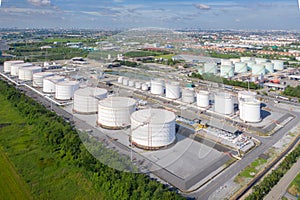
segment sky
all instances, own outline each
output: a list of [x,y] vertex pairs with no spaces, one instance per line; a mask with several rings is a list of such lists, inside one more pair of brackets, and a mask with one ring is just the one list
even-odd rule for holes
[[178,29],[184,28],[195,29],[232,29],[255,30],[300,30],[300,12],[297,0],[233,0],[229,1],[225,0],[215,0],[211,1],[203,0],[189,0],[185,1],[171,0],[70,0],[2,0],[2,4],[0,8],[0,28],[18,27],[19,28],[64,28],[109,29],[116,29],[148,27],[156,27]]

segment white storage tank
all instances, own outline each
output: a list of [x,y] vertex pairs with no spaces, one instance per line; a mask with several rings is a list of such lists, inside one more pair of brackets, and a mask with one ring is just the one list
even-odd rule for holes
[[242,61],[238,58],[233,58],[229,59],[233,64],[241,62]]
[[231,60],[227,59],[221,59],[221,65],[232,65],[233,64]]
[[234,105],[232,95],[228,93],[220,92],[222,93],[219,93],[215,94],[214,105],[215,112],[226,115],[230,115],[234,113]]
[[194,89],[190,88],[185,88],[183,89],[182,90],[182,101],[185,103],[194,103],[195,101],[195,94]]
[[280,60],[271,60],[271,61],[274,65],[274,69],[277,70],[283,70],[284,68],[284,61]]
[[138,147],[145,149],[158,149],[162,147],[165,147],[171,144],[176,140],[175,131],[175,119],[176,117],[174,113],[166,110],[160,109],[147,109],[134,112],[131,116],[131,139],[133,144]]
[[122,84],[123,82],[123,78],[125,78],[121,76],[119,77],[118,78],[118,83]]
[[218,74],[217,73],[217,65],[214,63],[205,63],[204,66],[204,73]]
[[130,126],[130,117],[132,113],[136,110],[136,100],[132,99],[133,98],[121,97],[109,97],[107,98],[99,101],[98,106],[98,113],[97,124],[102,127],[104,128],[113,129],[119,129]]
[[243,91],[239,91],[238,94],[238,101],[240,101],[242,99],[255,99],[257,95],[257,93],[255,92],[244,90]]
[[135,81],[133,80],[129,80],[128,85],[130,87],[135,87]]
[[11,76],[18,76],[19,72],[19,69],[25,67],[30,67],[34,65],[31,63],[22,63],[20,64],[12,64],[11,67]]
[[256,63],[255,61],[248,61],[246,62],[247,64],[247,69],[248,71],[252,70],[253,65],[257,64]]
[[155,78],[157,79],[152,79],[151,82],[151,93],[153,94],[160,95],[164,94],[164,81],[163,79]]
[[72,99],[76,90],[79,89],[79,82],[75,81],[64,81],[56,83],[55,88],[55,98],[59,100],[68,100]]
[[251,123],[260,122],[261,120],[261,103],[259,100],[255,99],[242,99],[240,102],[240,119],[245,122],[249,122]]
[[123,85],[128,86],[129,82],[129,79],[127,78],[123,78],[122,83]]
[[148,85],[145,83],[144,82],[141,86],[142,91],[148,91],[149,89]]
[[11,61],[5,61],[4,64],[4,72],[6,73],[10,73],[11,71],[11,66],[15,64],[21,64],[25,62],[22,60],[13,60]]
[[241,62],[245,62],[250,61],[253,59],[250,57],[242,57],[240,58]]
[[41,72],[33,74],[33,86],[36,87],[43,87],[43,79],[47,77],[54,76],[54,73],[50,72]]
[[267,62],[268,60],[264,58],[255,58],[256,64],[261,64]]
[[221,77],[230,78],[234,76],[234,67],[231,65],[221,65],[221,73],[220,75]]
[[209,94],[211,94],[207,91],[201,90],[197,92],[197,106],[205,108],[209,106]]
[[18,76],[19,80],[29,81],[33,80],[33,74],[38,73],[42,71],[42,68],[37,66],[33,66],[31,67],[27,67],[19,68]]
[[137,89],[141,89],[142,85],[142,83],[140,82],[135,82],[135,88]]
[[105,89],[100,88],[86,87],[88,88],[84,88],[76,90],[74,94],[74,98],[73,111],[77,113],[84,114],[92,114],[97,113],[98,109],[98,104],[99,100],[101,100],[107,97],[107,90]]
[[264,63],[260,63],[265,66],[266,72],[267,73],[274,73],[274,64],[270,62],[266,62]]
[[266,74],[266,70],[264,65],[260,64],[256,64],[252,66],[252,75],[262,75],[260,74],[265,75]]
[[247,73],[247,64],[243,62],[238,62],[234,64],[235,68],[234,67],[234,72],[239,74],[243,73]]
[[166,97],[172,99],[176,99],[180,98],[180,83],[178,82],[167,82],[166,85]]
[[47,77],[43,79],[43,92],[46,93],[55,93],[56,83],[63,81],[64,81],[65,78],[62,76],[49,76],[51,77]]

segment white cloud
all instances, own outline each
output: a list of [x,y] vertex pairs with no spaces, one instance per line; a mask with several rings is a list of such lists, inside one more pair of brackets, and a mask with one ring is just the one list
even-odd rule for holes
[[204,4],[195,4],[194,6],[199,9],[202,10],[209,10],[212,8],[208,5]]
[[49,0],[26,0],[31,4],[37,6],[47,6],[51,5],[51,1]]

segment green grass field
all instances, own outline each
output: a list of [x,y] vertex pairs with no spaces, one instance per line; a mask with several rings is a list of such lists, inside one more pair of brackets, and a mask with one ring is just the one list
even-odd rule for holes
[[7,123],[11,123],[11,125],[0,128],[0,184],[0,199],[75,199],[102,199],[102,193],[96,191],[91,181],[87,179],[88,173],[72,165],[68,159],[60,159],[58,154],[52,152],[42,144],[36,136],[35,127],[24,123],[18,112],[0,95],[0,124]]
[[0,151],[0,199],[24,199],[22,200],[32,199],[32,196],[31,196],[29,187],[26,184],[18,175],[16,170],[13,165],[9,160],[2,150],[1,148]]
[[239,173],[237,177],[235,178],[235,182],[242,183],[244,180],[244,178],[253,178],[258,172],[258,167],[262,165],[268,161],[262,158],[259,158],[257,159],[250,164],[252,165],[247,166],[243,171]]
[[299,173],[289,186],[288,191],[289,193],[295,196],[297,195],[300,196],[300,173]]
[[169,54],[165,55],[155,56],[155,58],[160,59],[160,58],[167,59],[173,59],[171,58],[175,56],[175,54]]

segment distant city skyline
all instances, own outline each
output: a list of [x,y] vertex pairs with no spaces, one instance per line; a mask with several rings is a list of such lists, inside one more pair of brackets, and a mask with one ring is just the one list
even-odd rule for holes
[[54,0],[2,0],[2,4],[0,8],[0,27],[5,28],[15,27],[20,28],[82,28],[105,29],[117,29],[147,27],[175,28],[208,29],[233,29],[256,30],[300,30],[300,14],[298,0],[268,0],[262,1],[256,0],[250,1],[238,0],[224,1],[220,0],[206,1],[196,0],[185,1],[171,0],[163,1],[153,0],[150,2],[144,0],[140,1],[134,0],[84,0],[66,0],[62,1]]

